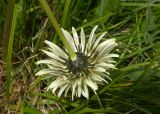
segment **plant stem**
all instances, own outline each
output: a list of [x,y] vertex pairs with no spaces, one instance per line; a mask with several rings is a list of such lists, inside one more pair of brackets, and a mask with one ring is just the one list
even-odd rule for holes
[[5,64],[7,60],[7,51],[9,39],[9,37],[11,29],[12,20],[14,8],[15,2],[15,0],[8,0],[7,8],[5,21],[3,33],[2,46],[2,60]]
[[11,30],[9,38],[9,42],[8,46],[7,57],[6,72],[6,78],[7,92],[8,98],[10,96],[11,92],[11,82],[12,84],[11,75],[11,69],[12,63],[11,65],[12,60],[12,56],[13,42],[16,25],[17,17],[17,6],[15,6],[14,11],[14,13],[12,23]]
[[56,19],[54,15],[54,12],[52,12],[47,3],[45,0],[39,0],[39,1],[43,8],[45,12],[49,18],[51,22],[51,23],[55,29],[57,33],[61,39],[64,45],[68,52],[71,59],[71,60],[75,60],[76,59],[76,55],[74,51],[72,49],[69,43],[64,36],[62,32],[60,27],[59,26],[58,21],[57,23]]

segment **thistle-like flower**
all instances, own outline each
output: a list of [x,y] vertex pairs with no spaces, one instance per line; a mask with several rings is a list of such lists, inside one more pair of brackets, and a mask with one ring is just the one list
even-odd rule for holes
[[50,47],[46,50],[42,50],[49,58],[44,60],[40,60],[36,63],[39,64],[44,64],[48,67],[44,69],[43,69],[36,73],[36,75],[40,76],[45,75],[52,79],[52,81],[48,87],[47,86],[47,90],[52,90],[52,93],[56,94],[59,98],[62,94],[65,96],[70,92],[72,96],[72,101],[74,97],[74,96],[79,97],[83,96],[88,99],[89,99],[89,88],[92,89],[95,94],[98,88],[98,85],[101,84],[108,83],[109,80],[113,80],[109,77],[109,73],[108,70],[111,69],[115,69],[115,65],[113,64],[117,63],[112,59],[115,57],[120,57],[116,54],[110,54],[111,51],[117,44],[113,38],[111,39],[103,40],[102,38],[105,36],[106,32],[102,33],[99,37],[96,37],[95,34],[94,34],[98,26],[95,26],[91,32],[87,41],[85,34],[82,28],[81,27],[80,38],[78,35],[74,27],[72,28],[73,38],[70,33],[63,29],[62,30],[63,33],[65,37],[69,43],[72,49],[76,54],[77,56],[76,60],[71,60],[68,54],[67,55],[67,51],[63,50],[55,44],[49,41],[45,41],[45,43]]

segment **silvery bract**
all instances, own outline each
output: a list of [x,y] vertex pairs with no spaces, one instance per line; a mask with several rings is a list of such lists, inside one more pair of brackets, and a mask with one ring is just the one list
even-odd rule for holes
[[55,44],[51,42],[46,40],[45,43],[50,47],[46,50],[42,50],[49,58],[44,60],[40,60],[36,63],[39,64],[44,64],[46,65],[45,69],[43,69],[36,73],[36,75],[40,76],[45,75],[50,78],[51,78],[52,82],[50,84],[47,88],[47,90],[50,90],[59,97],[63,95],[63,96],[67,96],[67,94],[72,95],[73,100],[74,96],[79,97],[83,96],[88,99],[89,99],[89,89],[92,89],[95,94],[98,88],[98,85],[101,84],[108,83],[110,79],[108,70],[111,69],[115,69],[115,65],[113,64],[117,63],[112,59],[115,57],[120,57],[116,54],[110,54],[111,51],[117,44],[114,39],[106,39],[108,40],[101,39],[105,36],[106,32],[102,33],[99,37],[96,37],[95,34],[94,34],[98,26],[95,26],[91,32],[88,39],[86,39],[85,34],[82,28],[81,27],[80,38],[78,35],[74,27],[72,30],[73,36],[68,32],[66,30],[62,29],[62,31],[65,37],[69,43],[72,49],[77,55],[77,59],[73,61],[70,58],[67,52],[63,50]]

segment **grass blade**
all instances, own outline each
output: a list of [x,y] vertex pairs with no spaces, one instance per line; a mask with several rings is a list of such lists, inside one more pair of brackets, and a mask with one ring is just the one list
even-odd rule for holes
[[15,4],[13,19],[11,29],[9,40],[8,50],[7,54],[7,58],[6,71],[6,78],[7,90],[8,98],[11,93],[11,85],[12,81],[11,76],[11,71],[12,61],[11,63],[12,59],[12,56],[13,42],[16,25],[17,19],[17,8],[18,8]]

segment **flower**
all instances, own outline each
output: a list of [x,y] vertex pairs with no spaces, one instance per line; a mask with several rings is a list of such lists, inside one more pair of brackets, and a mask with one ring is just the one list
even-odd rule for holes
[[43,69],[36,73],[36,75],[40,76],[45,75],[52,79],[53,80],[47,88],[47,90],[52,90],[52,93],[56,94],[59,97],[63,94],[65,97],[70,91],[72,96],[72,101],[74,97],[74,96],[79,97],[83,96],[88,99],[89,99],[89,88],[92,89],[95,94],[98,88],[98,85],[101,84],[108,83],[109,80],[113,80],[109,77],[109,73],[108,70],[111,69],[116,69],[114,64],[117,63],[112,59],[115,57],[120,57],[116,54],[110,54],[111,50],[117,45],[114,38],[102,41],[102,38],[105,36],[106,32],[102,33],[99,37],[96,37],[95,34],[94,34],[98,26],[95,26],[91,32],[87,41],[85,34],[82,28],[81,27],[80,38],[77,33],[77,32],[73,26],[72,28],[73,38],[70,33],[63,29],[62,30],[63,33],[65,37],[69,43],[72,49],[76,54],[77,56],[76,60],[71,60],[68,54],[67,55],[67,51],[63,50],[55,44],[51,42],[46,40],[45,43],[50,47],[46,50],[42,50],[49,58],[44,60],[40,60],[35,64],[43,64],[47,65],[47,68]]

